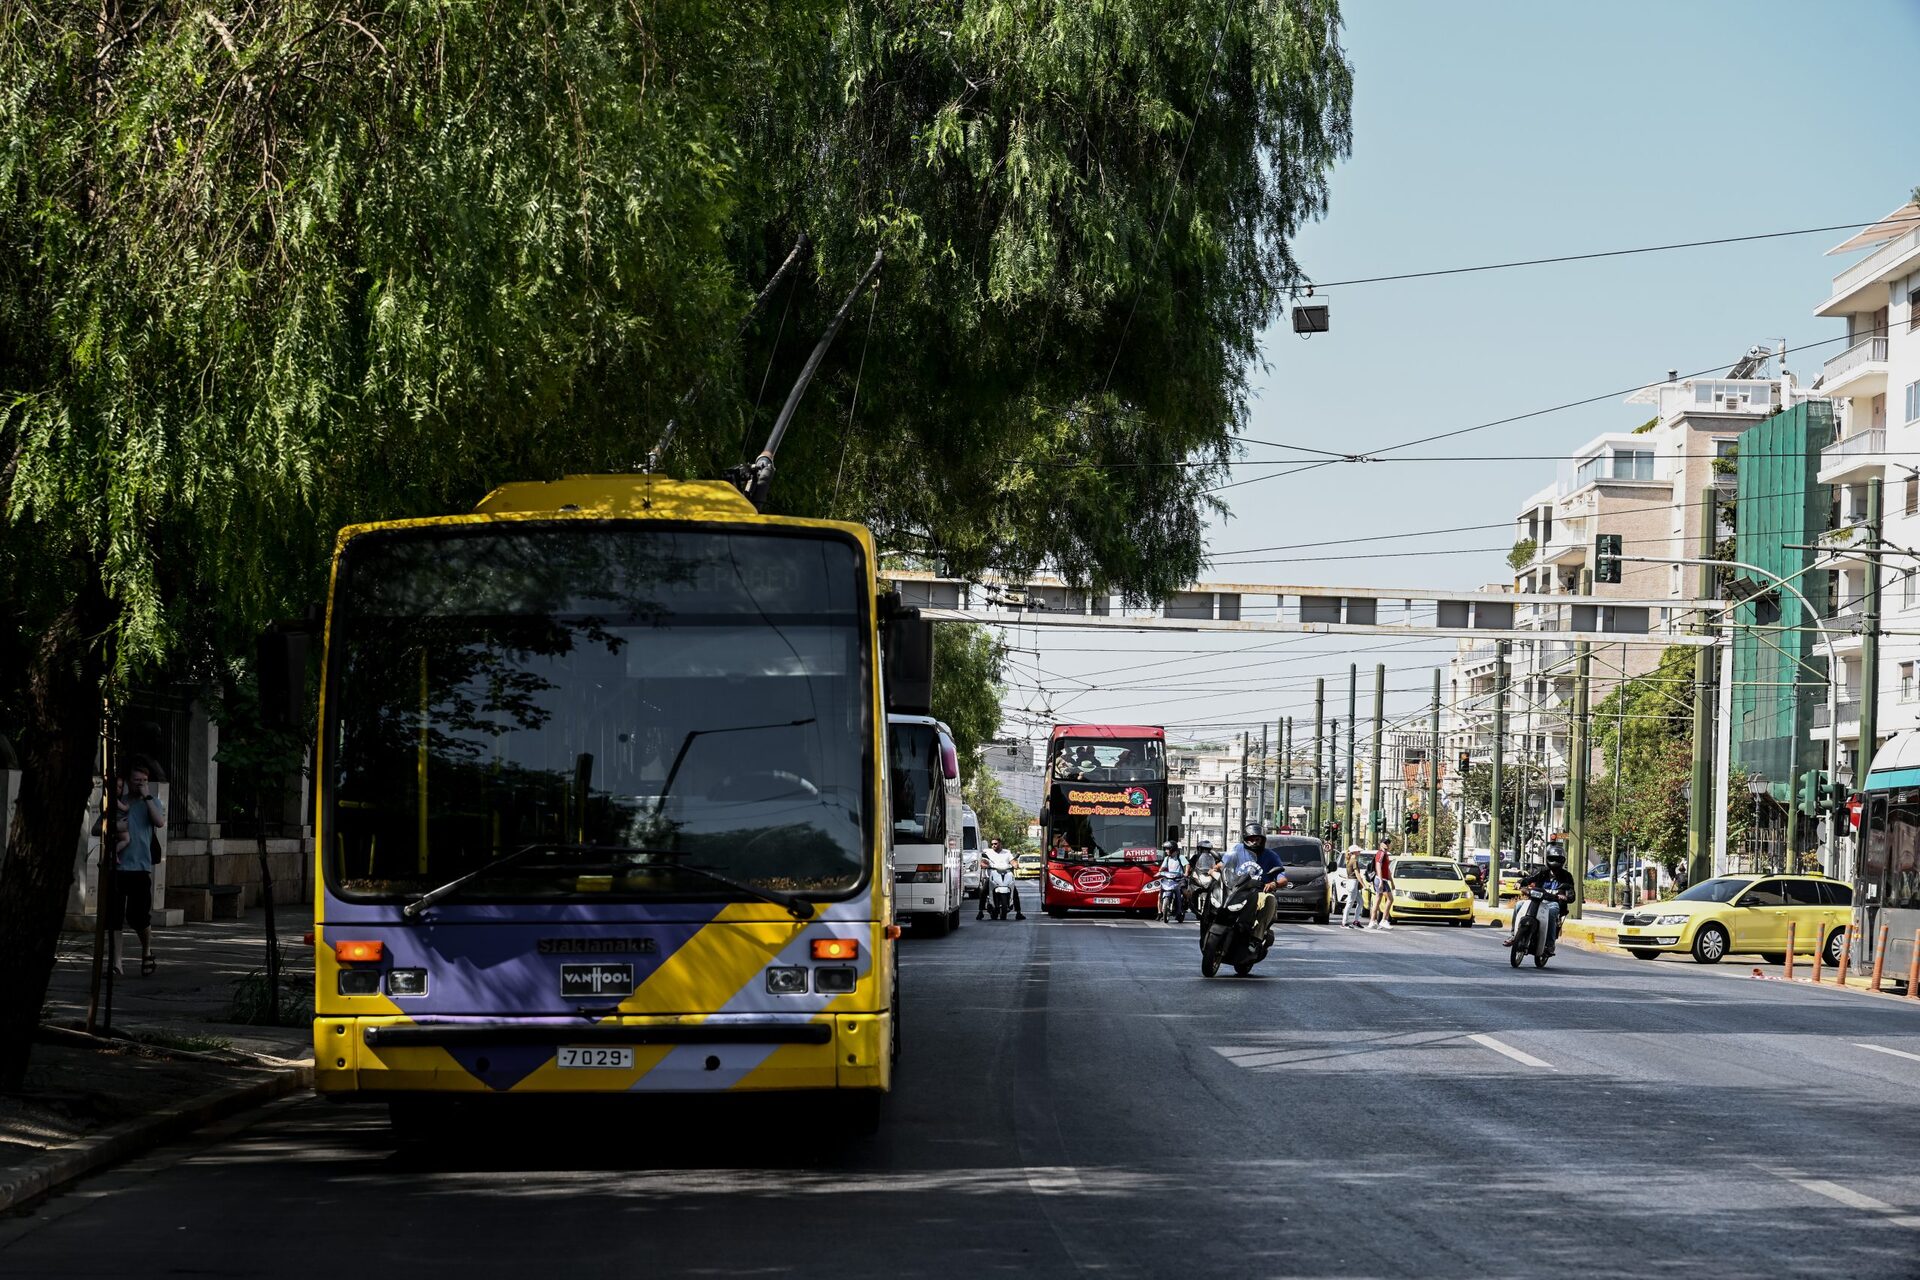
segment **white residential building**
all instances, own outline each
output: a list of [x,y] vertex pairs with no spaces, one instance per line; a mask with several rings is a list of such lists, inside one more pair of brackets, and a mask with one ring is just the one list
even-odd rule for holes
[[[1859,624],[1866,569],[1865,557],[1846,554],[1864,541],[1852,532],[1866,516],[1868,481],[1883,482],[1883,538],[1895,548],[1914,548],[1920,540],[1920,366],[1920,203],[1908,202],[1876,224],[1834,247],[1829,254],[1865,254],[1834,277],[1830,294],[1813,314],[1845,322],[1847,342],[1825,360],[1813,389],[1835,404],[1839,437],[1823,452],[1817,480],[1834,487],[1834,525],[1842,532],[1826,540],[1842,555],[1831,576],[1829,630],[1835,634],[1840,661],[1837,771],[1858,777],[1861,681]],[[1916,668],[1920,666],[1920,605],[1912,556],[1894,555],[1883,558],[1877,740],[1920,725],[1920,695],[1916,695]],[[1825,742],[1834,732],[1825,705],[1814,707],[1815,738]]]

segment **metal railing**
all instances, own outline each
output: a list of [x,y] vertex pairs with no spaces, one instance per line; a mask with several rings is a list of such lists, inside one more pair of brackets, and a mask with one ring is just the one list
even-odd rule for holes
[[1834,278],[1831,297],[1837,297],[1878,276],[1900,257],[1920,246],[1920,227],[1915,227],[1885,245]]
[[[1860,718],[1861,702],[1857,700],[1841,700],[1834,709],[1840,725],[1858,724]],[[1832,725],[1827,704],[1823,702],[1814,705],[1812,727],[1819,729],[1828,728]]]
[[1822,469],[1847,459],[1884,453],[1886,448],[1886,432],[1884,428],[1869,428],[1849,435],[1833,442],[1822,451]]
[[1885,363],[1888,358],[1888,339],[1884,336],[1863,339],[1826,361],[1823,366],[1823,384],[1829,384],[1842,375],[1863,364],[1876,362]]

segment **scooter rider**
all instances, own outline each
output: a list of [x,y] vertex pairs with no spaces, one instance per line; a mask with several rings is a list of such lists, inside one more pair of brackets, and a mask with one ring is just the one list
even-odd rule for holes
[[[1009,874],[1012,893],[1012,903],[1017,921],[1025,919],[1021,906],[1017,882],[1012,876],[1015,866],[1014,855],[1003,848],[1001,840],[996,837],[989,840],[989,849],[982,854],[983,871],[1003,871]],[[987,878],[983,873],[980,906],[976,919],[983,919],[987,902],[992,890]]]
[[1522,895],[1514,910],[1508,936],[1503,941],[1510,948],[1514,943],[1518,919],[1531,900],[1526,894],[1530,888],[1539,887],[1545,895],[1539,908],[1546,913],[1546,924],[1549,931],[1547,955],[1553,954],[1566,904],[1570,901],[1574,885],[1564,850],[1550,847],[1546,855],[1546,864],[1536,868],[1518,883]]
[[1272,925],[1279,904],[1272,891],[1290,882],[1284,872],[1284,864],[1278,854],[1267,850],[1263,828],[1257,820],[1246,824],[1241,841],[1223,859],[1222,866],[1230,874],[1246,863],[1258,865],[1262,872],[1261,890],[1256,907],[1256,923],[1259,938],[1270,939]]
[[1179,916],[1183,923],[1185,911],[1186,860],[1177,841],[1169,840],[1162,847],[1162,860],[1155,878],[1160,886],[1160,893],[1163,898],[1171,897],[1168,904],[1170,913]]

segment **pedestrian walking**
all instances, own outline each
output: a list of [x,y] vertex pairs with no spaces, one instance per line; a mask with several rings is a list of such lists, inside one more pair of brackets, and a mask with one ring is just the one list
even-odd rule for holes
[[1389,930],[1393,927],[1390,917],[1390,908],[1393,889],[1392,866],[1389,837],[1383,835],[1371,860],[1370,879],[1374,894],[1372,912],[1368,929]]
[[103,831],[106,816],[95,823],[94,832],[103,836],[102,857],[114,856],[114,874],[102,878],[112,885],[103,904],[114,973],[122,973],[119,935],[124,928],[132,927],[141,945],[140,974],[150,977],[157,966],[152,952],[150,927],[154,865],[163,855],[155,832],[165,826],[165,805],[151,793],[151,769],[137,760],[124,770],[112,808],[112,831]]
[[1342,920],[1343,928],[1362,928],[1361,918],[1363,907],[1363,888],[1368,882],[1369,870],[1367,858],[1361,846],[1353,844],[1346,850],[1343,867],[1348,880],[1348,889],[1343,907]]

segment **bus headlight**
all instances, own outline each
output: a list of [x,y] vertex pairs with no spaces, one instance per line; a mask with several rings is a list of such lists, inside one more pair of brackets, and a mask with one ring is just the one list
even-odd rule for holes
[[808,985],[808,969],[803,966],[778,966],[769,968],[766,972],[766,988],[769,993],[779,995],[797,995],[806,993]]
[[857,969],[849,966],[821,967],[815,971],[815,989],[819,994],[845,994],[855,991],[857,979]]
[[1062,891],[1075,892],[1075,886],[1069,882],[1056,875],[1049,873],[1047,878],[1053,887]]
[[387,977],[387,991],[390,996],[401,997],[422,997],[428,994],[428,971],[424,968],[400,968],[390,971]]
[[343,996],[362,996],[379,994],[381,973],[375,969],[356,968],[338,970],[338,993]]

